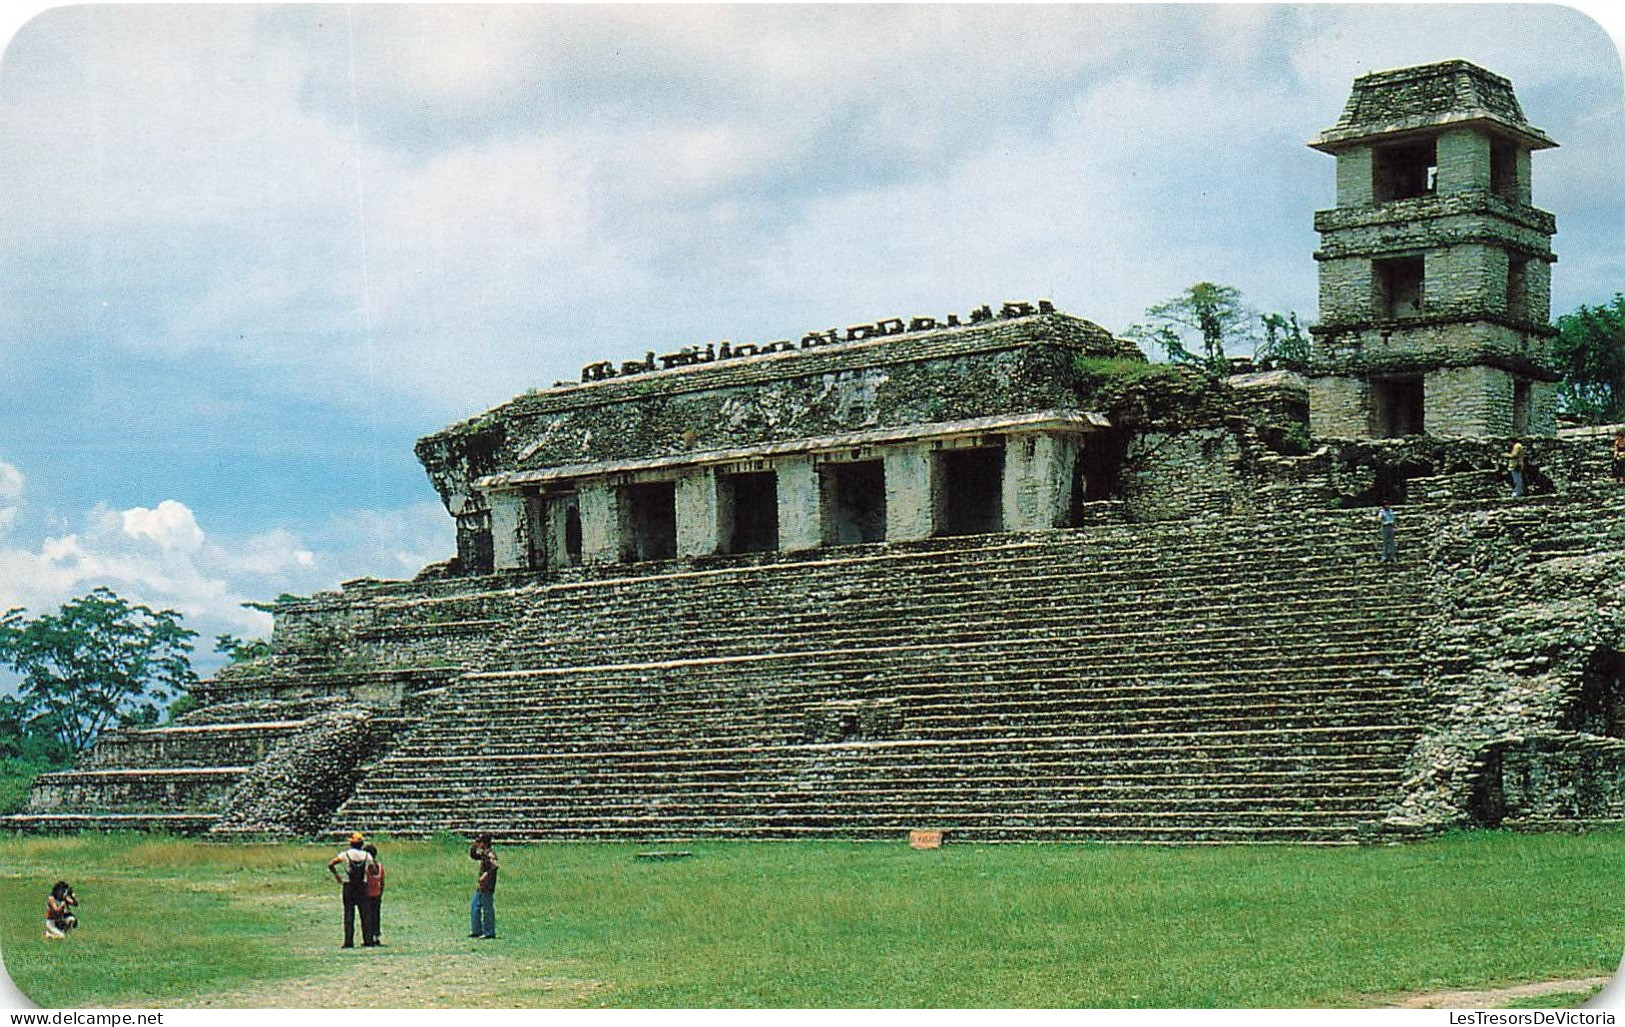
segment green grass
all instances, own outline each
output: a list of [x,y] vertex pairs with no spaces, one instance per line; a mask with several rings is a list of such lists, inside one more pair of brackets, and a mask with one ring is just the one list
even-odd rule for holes
[[[1412,846],[1345,849],[952,845],[923,853],[898,845],[830,843],[692,844],[694,859],[646,864],[626,844],[505,847],[497,907],[501,940],[477,943],[464,937],[472,865],[460,840],[381,844],[391,884],[384,911],[386,950],[338,953],[339,898],[322,866],[337,847],[285,844],[236,846],[140,836],[6,839],[0,902],[4,961],[18,987],[44,1006],[350,1004],[358,961],[380,960],[395,991],[377,997],[388,1005],[1191,1007],[1363,1005],[1399,993],[1607,975],[1616,970],[1625,936],[1625,835],[1521,836],[1482,832]],[[59,876],[73,881],[83,903],[84,927],[65,942],[44,943],[39,926],[45,890]]]

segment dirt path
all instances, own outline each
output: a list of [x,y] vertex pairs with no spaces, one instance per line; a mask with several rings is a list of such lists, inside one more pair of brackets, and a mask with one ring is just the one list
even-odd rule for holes
[[1475,990],[1450,990],[1407,995],[1384,1003],[1387,1007],[1398,1008],[1431,1009],[1451,1008],[1466,1009],[1495,1009],[1514,999],[1543,995],[1581,993],[1589,992],[1607,985],[1612,977],[1593,977],[1589,978],[1547,981],[1499,988]]
[[[445,954],[416,953],[396,955],[383,950],[334,953],[333,967],[318,974],[254,984],[246,987],[182,997],[160,1003],[172,1008],[562,1008],[591,1004],[588,996],[600,986],[596,982],[557,976],[557,969],[528,960],[481,953],[468,960],[449,959]],[[358,956],[367,961],[367,982],[364,988],[357,984]]]

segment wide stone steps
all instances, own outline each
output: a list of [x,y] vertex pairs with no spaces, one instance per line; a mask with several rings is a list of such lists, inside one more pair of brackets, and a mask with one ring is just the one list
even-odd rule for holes
[[211,812],[250,766],[217,766],[63,771],[40,775],[34,782],[26,812],[30,815],[110,811],[142,813]]
[[1114,652],[1121,658],[1153,656],[1177,646],[1189,651],[1219,644],[1229,649],[1244,645],[1248,635],[1268,639],[1271,646],[1284,651],[1311,646],[1318,640],[1341,646],[1364,643],[1381,649],[1402,636],[1415,617],[1415,606],[1327,604],[1319,614],[1296,607],[1281,613],[1267,611],[1201,620],[1142,611],[1141,615],[1103,623],[1091,618],[1057,613],[1046,626],[1042,614],[920,627],[886,626],[867,632],[855,627],[827,631],[805,623],[775,632],[765,629],[744,637],[714,637],[695,626],[683,632],[663,631],[629,639],[619,645],[597,638],[561,636],[506,655],[495,665],[518,671],[539,667],[590,667],[598,665],[653,664],[686,659],[716,659],[770,654],[884,650],[915,651],[935,645],[980,642],[988,645],[1070,647],[1079,652]]
[[[645,618],[668,609],[713,613],[716,626],[729,625],[721,616],[726,611],[753,613],[794,603],[810,604],[808,613],[827,610],[834,614],[885,606],[895,587],[906,584],[921,602],[914,612],[925,617],[941,611],[935,599],[966,611],[980,606],[1024,598],[1042,598],[1056,605],[1086,598],[1100,604],[1154,598],[1157,605],[1176,606],[1183,600],[1199,605],[1211,600],[1215,584],[1236,582],[1238,570],[1258,575],[1240,580],[1296,587],[1331,587],[1354,594],[1386,590],[1384,579],[1392,570],[1374,566],[1361,570],[1353,559],[1336,568],[1294,560],[1269,567],[1242,561],[1173,567],[1157,564],[1137,569],[1135,573],[1089,574],[1072,571],[1022,577],[994,567],[981,574],[939,575],[891,573],[868,580],[860,576],[826,581],[838,568],[809,565],[795,581],[764,580],[760,574],[733,587],[729,580],[709,581],[710,589],[683,588],[684,581],[605,584],[595,593],[584,592],[585,586],[559,586],[539,592],[530,607],[542,620],[581,624],[600,624],[603,618]],[[1150,587],[1147,575],[1155,575],[1156,587]],[[1268,603],[1267,592],[1253,598]]]
[[[399,749],[374,767],[334,822],[413,833],[468,825],[517,838],[890,836],[911,826],[948,826],[958,837],[1202,841],[1275,840],[1345,842],[1386,813],[1423,720],[1415,648],[1424,597],[1415,566],[1374,567],[1375,527],[1365,511],[1250,525],[1220,522],[956,540],[934,551],[865,546],[827,559],[592,579],[515,590],[510,624],[495,635],[486,666],[453,684]],[[832,729],[848,740],[818,741]]]
[[[1267,606],[1229,614],[1217,623],[1210,612],[1205,620],[1195,620],[1196,613],[1142,605],[1108,613],[1025,604],[1022,613],[1000,617],[990,610],[926,620],[879,621],[877,615],[843,621],[808,616],[774,629],[770,621],[744,629],[712,629],[697,616],[687,617],[611,640],[599,632],[561,628],[544,637],[539,632],[509,647],[491,661],[499,666],[522,666],[528,661],[587,663],[652,662],[659,659],[815,649],[915,645],[936,641],[968,641],[1026,636],[1083,643],[1178,637],[1182,629],[1196,639],[1245,630],[1277,633],[1285,641],[1312,637],[1317,624],[1330,634],[1349,624],[1351,615],[1363,630],[1380,631],[1386,625],[1401,626],[1412,618],[1415,605],[1363,602],[1367,596],[1330,596],[1320,601]],[[867,632],[857,626],[865,622],[883,624]]]
[[199,834],[207,831],[218,818],[214,813],[136,812],[95,812],[61,813],[45,813],[0,815],[0,830],[68,832],[97,831],[159,831],[174,834]]
[[304,720],[277,720],[213,725],[193,725],[118,731],[102,737],[80,769],[84,770],[149,767],[188,768],[218,766],[223,764],[249,765],[264,757],[272,747],[305,724]]

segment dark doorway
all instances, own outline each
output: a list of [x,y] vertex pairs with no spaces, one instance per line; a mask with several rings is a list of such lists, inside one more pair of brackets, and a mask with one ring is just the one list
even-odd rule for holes
[[883,461],[873,460],[847,463],[827,463],[820,469],[822,496],[822,532],[824,545],[834,546],[883,541],[886,537],[887,515]]
[[776,474],[771,471],[728,475],[723,477],[723,494],[730,507],[728,514],[731,525],[727,550],[736,553],[773,551],[778,548],[778,500]]
[[624,499],[629,505],[627,521],[630,529],[623,543],[623,557],[633,562],[674,558],[676,549],[675,482],[654,482],[627,486]]
[[938,454],[939,474],[937,535],[963,535],[1002,531],[1004,451],[999,447],[943,451]]
[[1374,379],[1371,383],[1372,417],[1372,434],[1380,439],[1422,434],[1423,429],[1424,390],[1421,377]]
[[1122,437],[1110,432],[1095,432],[1085,437],[1080,447],[1077,461],[1074,468],[1073,503],[1070,523],[1077,525],[1081,516],[1080,505],[1110,499],[1117,493],[1119,473],[1123,458],[1124,442]]
[[1625,738],[1625,657],[1613,649],[1603,648],[1592,654],[1585,667],[1578,696],[1561,724],[1566,729],[1613,738]]

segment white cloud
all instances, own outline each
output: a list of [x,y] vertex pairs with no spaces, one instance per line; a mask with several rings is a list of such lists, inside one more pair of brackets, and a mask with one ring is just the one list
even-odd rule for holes
[[16,522],[24,489],[24,479],[18,468],[0,460],[0,537],[9,531]]
[[163,500],[154,510],[138,507],[121,512],[122,532],[134,539],[150,539],[162,550],[175,550],[186,553],[194,553],[203,547],[204,537],[190,509],[175,500]]
[[[0,543],[0,610],[21,606],[33,613],[46,612],[98,586],[106,586],[134,601],[179,611],[202,638],[198,648],[206,655],[210,639],[220,633],[264,637],[271,628],[270,616],[241,604],[267,601],[282,593],[309,594],[354,577],[409,578],[427,563],[449,557],[455,549],[449,519],[438,505],[428,504],[401,510],[355,511],[333,518],[313,532],[315,543],[282,526],[244,538],[211,537],[186,504],[167,498],[154,506],[116,510],[100,505],[81,517],[78,530],[44,536],[31,545]],[[21,477],[0,472],[0,488]]]

